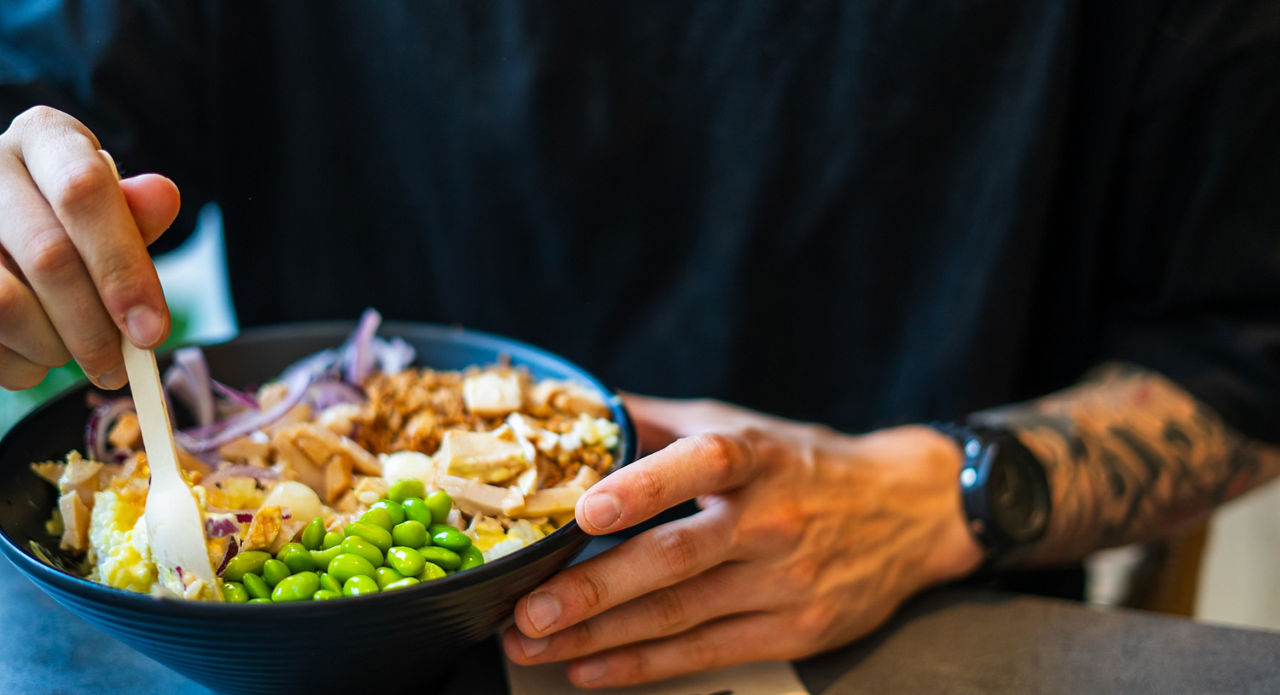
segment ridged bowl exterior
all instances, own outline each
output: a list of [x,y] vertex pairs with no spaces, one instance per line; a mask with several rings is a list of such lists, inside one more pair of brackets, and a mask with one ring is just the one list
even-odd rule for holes
[[[451,671],[454,659],[463,650],[489,637],[509,616],[516,600],[571,561],[587,542],[587,536],[572,522],[531,546],[478,568],[395,592],[327,601],[253,606],[157,599],[99,585],[49,566],[31,553],[31,541],[56,550],[57,539],[44,530],[56,502],[55,489],[29,471],[30,462],[60,458],[72,448],[83,448],[86,383],[59,395],[19,423],[0,443],[0,550],[27,576],[62,605],[140,652],[217,691],[241,693],[329,692],[347,687],[404,686],[425,694],[435,678]],[[606,398],[622,431],[616,466],[635,459],[635,432],[621,402],[586,372],[559,357],[524,344],[483,333],[431,325],[389,323],[379,333],[404,338],[418,350],[417,364],[439,369],[458,369],[475,364],[491,364],[503,356],[538,377],[569,378],[595,386]],[[231,342],[205,348],[213,376],[236,386],[263,382],[300,357],[339,344],[354,326],[349,322],[276,327],[249,332]]]

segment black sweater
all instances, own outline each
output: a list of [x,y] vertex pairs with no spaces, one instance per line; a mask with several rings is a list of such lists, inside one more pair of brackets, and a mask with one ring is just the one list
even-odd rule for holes
[[44,2],[0,3],[0,120],[42,102],[81,117],[129,172],[162,171],[178,181],[188,213],[210,200],[223,206],[234,304],[242,326],[317,318],[352,318],[370,304],[390,318],[456,323],[515,336],[562,353],[618,387],[653,394],[715,397],[852,431],[964,413],[1062,388],[1098,362],[1123,358],[1163,371],[1251,435],[1280,440],[1280,12],[1276,3],[1131,3],[1001,0],[970,2],[595,2]]

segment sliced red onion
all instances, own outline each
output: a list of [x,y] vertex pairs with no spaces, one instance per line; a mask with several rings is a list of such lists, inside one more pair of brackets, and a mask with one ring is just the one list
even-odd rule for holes
[[222,383],[215,379],[211,381],[213,391],[234,404],[246,409],[258,409],[259,405],[257,399],[248,393],[233,388]]
[[240,528],[240,523],[238,519],[238,515],[233,513],[226,513],[222,514],[206,514],[205,527],[206,535],[211,538],[222,538],[239,532]]
[[239,547],[236,539],[232,537],[229,543],[222,559],[214,573],[221,578],[229,562],[238,552]]
[[287,388],[285,397],[267,410],[247,411],[230,419],[218,433],[206,438],[191,436],[175,437],[179,445],[191,453],[198,454],[215,450],[229,442],[258,430],[276,421],[302,400],[315,375],[303,369],[298,369],[287,375]]
[[326,380],[313,383],[309,388],[307,397],[313,408],[317,411],[321,411],[335,405],[347,403],[362,403],[365,399],[364,393],[359,389],[345,382],[336,380]]
[[361,385],[372,370],[375,357],[370,348],[377,329],[381,321],[381,316],[375,309],[369,308],[363,312],[355,330],[349,339],[344,355],[344,377],[347,382],[357,386]]
[[[117,397],[98,405],[91,414],[86,426],[85,433],[86,451],[92,460],[103,462],[118,462],[113,452],[109,452],[107,448],[107,440],[111,426],[123,413],[135,411],[135,407],[131,398],[127,397]],[[124,458],[128,458],[126,452]]]
[[223,465],[201,481],[201,485],[208,487],[228,478],[239,477],[252,478],[260,482],[278,481],[279,473],[272,469],[246,464]]
[[213,422],[216,416],[211,379],[207,362],[201,350],[197,347],[189,347],[176,350],[173,354],[173,363],[166,371],[164,378],[165,387],[171,395],[181,400],[191,411],[198,425],[204,426]]

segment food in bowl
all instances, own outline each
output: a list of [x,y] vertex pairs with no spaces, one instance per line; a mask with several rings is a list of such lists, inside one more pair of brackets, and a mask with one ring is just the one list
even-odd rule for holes
[[[250,394],[212,380],[198,348],[178,351],[165,379],[169,394],[189,411],[194,425],[175,434],[185,474],[202,509],[209,552],[227,600],[260,602],[326,599],[401,588],[471,568],[536,542],[572,519],[575,500],[613,464],[620,433],[597,393],[573,381],[532,378],[526,371],[498,363],[451,372],[409,367],[414,353],[405,342],[375,337],[379,316],[368,310],[345,345],[305,358]],[[88,578],[127,591],[210,599],[216,594],[182,571],[163,577],[152,564],[143,521],[148,472],[135,418],[126,398],[101,402],[89,420],[85,453],[72,451],[64,459],[33,464],[33,469],[59,489],[58,507],[49,525],[66,550],[83,554]]]

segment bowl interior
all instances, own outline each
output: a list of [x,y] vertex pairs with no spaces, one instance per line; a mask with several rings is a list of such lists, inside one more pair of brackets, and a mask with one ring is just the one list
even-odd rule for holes
[[[62,458],[70,449],[84,449],[83,430],[89,412],[84,400],[90,386],[85,382],[64,392],[25,418],[0,442],[0,549],[17,567],[61,603],[145,653],[210,686],[221,689],[245,690],[250,681],[228,681],[222,660],[238,656],[221,644],[222,653],[202,647],[202,639],[220,632],[233,641],[271,625],[273,631],[291,630],[301,634],[337,623],[349,634],[367,630],[384,634],[387,616],[398,616],[408,636],[442,645],[434,652],[443,659],[453,647],[463,647],[491,634],[508,614],[515,599],[570,561],[587,539],[573,522],[526,548],[475,569],[397,592],[315,603],[245,606],[155,599],[103,586],[48,566],[47,562],[69,569],[75,560],[56,551],[58,540],[44,529],[56,502],[56,490],[30,471],[30,462]],[[614,467],[635,459],[635,431],[619,398],[586,371],[544,350],[490,334],[427,324],[387,322],[378,333],[403,338],[417,349],[416,365],[449,370],[506,359],[538,378],[572,379],[595,390],[605,398],[621,431]],[[352,322],[281,326],[250,331],[230,342],[203,348],[213,376],[226,384],[243,387],[267,381],[299,358],[340,344],[354,327]],[[297,683],[295,671],[309,667],[310,656],[281,642],[237,655],[258,664],[254,688]],[[403,615],[431,614],[433,630],[419,634]],[[317,683],[329,685],[342,681],[341,675],[331,671]]]

